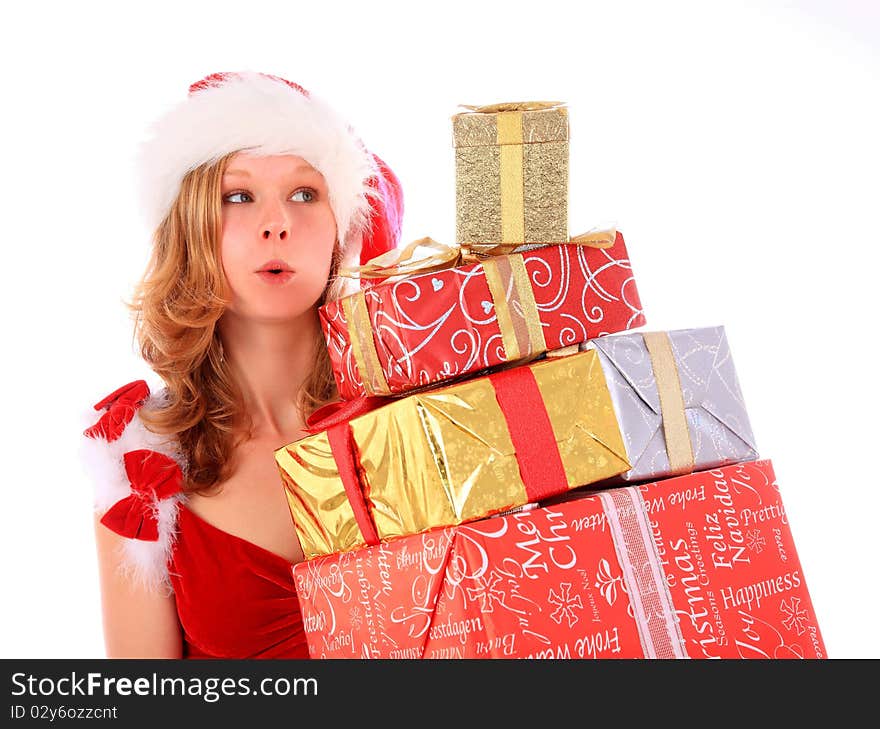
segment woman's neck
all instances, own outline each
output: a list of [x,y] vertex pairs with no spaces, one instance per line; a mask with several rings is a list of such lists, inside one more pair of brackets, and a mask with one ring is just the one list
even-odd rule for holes
[[253,424],[253,438],[265,437],[281,441],[300,430],[303,426],[298,406],[301,391],[314,366],[315,348],[319,342],[320,325],[316,311],[309,311],[293,322],[288,321],[280,323],[244,320],[229,311],[220,319],[219,328],[225,359],[244,396],[245,408]]

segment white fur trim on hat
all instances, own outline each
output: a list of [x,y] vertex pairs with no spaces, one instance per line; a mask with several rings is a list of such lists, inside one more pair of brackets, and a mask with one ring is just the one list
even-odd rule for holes
[[245,150],[258,156],[290,154],[302,157],[324,176],[329,191],[329,202],[336,218],[338,239],[345,246],[359,239],[368,221],[369,207],[368,195],[376,194],[366,182],[377,173],[373,157],[348,125],[328,104],[311,94],[305,96],[282,80],[254,72],[228,74],[222,81],[194,92],[154,122],[151,136],[141,147],[139,165],[142,202],[150,229],[154,230],[164,219],[177,195],[183,178],[188,171],[230,153]]
[[[93,482],[95,513],[103,514],[114,504],[132,493],[131,485],[125,470],[124,454],[130,451],[144,449],[156,451],[173,458],[184,471],[185,460],[177,440],[154,433],[146,428],[137,412],[118,438],[110,442],[102,438],[81,437],[79,455],[83,468]],[[158,501],[155,506],[158,526],[158,541],[123,538],[121,567],[133,582],[152,590],[170,594],[171,590],[167,566],[177,534],[177,510],[185,496],[180,494]],[[143,407],[156,406],[165,398],[165,390],[150,395]],[[83,429],[93,425],[99,416],[92,408],[83,419]]]

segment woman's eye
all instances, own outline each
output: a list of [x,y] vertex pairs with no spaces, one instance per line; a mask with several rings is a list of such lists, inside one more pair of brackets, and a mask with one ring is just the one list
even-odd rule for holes
[[308,189],[303,189],[295,192],[291,197],[292,200],[299,202],[310,202],[314,199],[315,195],[313,191]]
[[237,203],[249,202],[253,200],[248,193],[244,192],[235,192],[227,194],[223,199],[225,202]]

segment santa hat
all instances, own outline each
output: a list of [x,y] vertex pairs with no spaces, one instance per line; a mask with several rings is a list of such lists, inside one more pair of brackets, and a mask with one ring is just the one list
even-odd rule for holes
[[234,152],[245,150],[254,155],[290,154],[300,156],[322,174],[328,186],[330,204],[344,252],[360,244],[361,263],[397,246],[400,238],[403,203],[401,184],[393,172],[379,157],[371,153],[344,120],[328,104],[296,84],[276,76],[254,72],[214,73],[190,86],[188,97],[165,113],[153,124],[151,137],[142,145],[139,165],[142,199],[148,223],[153,230],[164,220],[178,194],[182,180],[188,171]]

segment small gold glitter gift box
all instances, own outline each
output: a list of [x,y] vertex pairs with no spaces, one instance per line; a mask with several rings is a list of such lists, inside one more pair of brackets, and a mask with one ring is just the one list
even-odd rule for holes
[[456,177],[456,240],[458,244],[481,243],[526,244],[568,242],[569,131],[567,107],[561,102],[532,101],[495,104],[487,106],[465,106],[467,111],[452,116]]
[[393,400],[380,399],[377,407],[357,415],[360,401],[345,404],[321,429],[274,452],[297,534],[306,558],[359,548],[393,538],[472,521],[620,474],[631,468],[597,353],[592,351],[537,362]]

